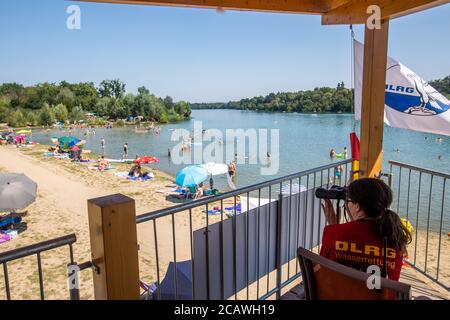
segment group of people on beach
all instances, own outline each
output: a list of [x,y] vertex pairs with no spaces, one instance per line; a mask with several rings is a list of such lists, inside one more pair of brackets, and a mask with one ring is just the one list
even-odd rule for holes
[[336,152],[334,148],[331,149],[329,154],[331,159],[338,158],[342,158],[347,159],[348,157],[348,152],[347,147],[344,147],[343,152],[341,153],[336,153]]
[[91,135],[95,135],[96,133],[94,128],[92,126],[90,130],[89,126],[87,129],[86,127],[86,130],[84,134],[86,136]]

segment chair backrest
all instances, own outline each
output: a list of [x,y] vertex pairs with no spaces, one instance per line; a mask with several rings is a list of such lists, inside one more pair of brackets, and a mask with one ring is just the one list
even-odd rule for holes
[[380,290],[368,289],[367,283],[367,279],[372,275],[367,273],[348,267],[320,256],[304,248],[300,247],[297,252],[302,275],[306,298],[308,300],[411,300],[411,286],[400,282],[387,279],[382,277],[380,280]]

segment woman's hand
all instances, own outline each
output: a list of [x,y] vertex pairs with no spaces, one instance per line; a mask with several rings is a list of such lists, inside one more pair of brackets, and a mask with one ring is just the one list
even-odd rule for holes
[[324,199],[321,204],[322,208],[324,212],[325,218],[328,224],[329,225],[336,224],[337,222],[335,210],[332,203],[330,199]]

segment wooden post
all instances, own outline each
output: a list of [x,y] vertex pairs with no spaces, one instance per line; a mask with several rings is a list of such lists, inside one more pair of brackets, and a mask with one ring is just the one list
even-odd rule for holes
[[140,298],[139,279],[138,250],[136,221],[135,200],[121,194],[112,195],[88,200],[88,209],[91,249],[92,261],[99,269],[98,273],[94,272],[93,278],[94,284],[95,300],[131,300]]
[[385,91],[388,39],[388,34],[389,20],[382,20],[380,29],[369,29],[365,26],[364,56],[363,69],[362,94],[361,134],[360,149],[360,171],[362,177],[373,177],[377,176],[381,173],[384,120]]

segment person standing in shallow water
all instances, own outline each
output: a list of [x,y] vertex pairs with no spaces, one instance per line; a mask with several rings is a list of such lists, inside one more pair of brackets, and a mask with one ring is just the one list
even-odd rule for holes
[[334,149],[332,148],[330,151],[330,158],[334,158],[336,155],[336,153]]
[[102,138],[101,141],[101,148],[102,156],[106,155],[105,154],[105,147],[106,143],[104,138]]
[[124,154],[123,155],[123,159],[129,158],[128,157],[128,143],[126,142],[123,147]]

